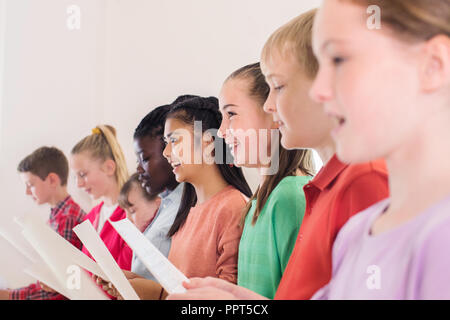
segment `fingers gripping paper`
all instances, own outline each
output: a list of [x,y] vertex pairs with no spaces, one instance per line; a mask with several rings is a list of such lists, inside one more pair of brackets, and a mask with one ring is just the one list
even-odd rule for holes
[[87,220],[73,228],[74,231],[101,268],[118,291],[125,300],[140,300],[137,294],[114,259],[106,246],[93,227],[89,220]]
[[128,219],[125,219],[115,222],[110,221],[111,224],[119,234],[132,249],[142,262],[169,294],[186,292],[186,290],[182,285],[182,281],[188,281],[187,277],[172,264]]

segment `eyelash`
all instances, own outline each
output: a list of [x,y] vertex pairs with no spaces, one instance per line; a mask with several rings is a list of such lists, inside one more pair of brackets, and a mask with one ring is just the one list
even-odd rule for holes
[[235,116],[237,114],[233,112],[227,112],[228,118],[231,119],[231,117]]
[[333,64],[336,65],[342,64],[345,60],[344,58],[340,57],[333,57],[332,60]]
[[[171,142],[169,143],[173,143],[177,142],[177,139],[173,138],[172,138],[167,139]],[[164,143],[165,147],[168,143],[168,142],[165,138]]]

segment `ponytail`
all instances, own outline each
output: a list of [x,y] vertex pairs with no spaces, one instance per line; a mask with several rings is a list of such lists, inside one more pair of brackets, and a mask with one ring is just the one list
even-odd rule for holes
[[71,154],[78,154],[82,152],[89,152],[91,157],[105,161],[109,159],[113,160],[116,164],[115,177],[120,189],[128,179],[129,175],[124,155],[122,149],[119,144],[116,136],[116,132],[115,128],[109,125],[99,125],[94,128],[91,135],[87,136],[77,143],[72,149]]

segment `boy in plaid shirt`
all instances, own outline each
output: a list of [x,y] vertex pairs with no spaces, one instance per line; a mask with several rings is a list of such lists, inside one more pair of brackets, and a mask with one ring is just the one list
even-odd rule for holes
[[[80,241],[72,230],[75,226],[83,221],[85,216],[84,212],[77,203],[75,203],[67,191],[67,184],[69,167],[67,159],[61,151],[53,147],[41,147],[21,161],[18,167],[20,175],[26,186],[26,194],[31,196],[38,205],[45,204],[50,204],[52,207],[48,223],[52,229],[57,232],[73,245],[81,250],[82,246]],[[61,300],[66,298],[58,293],[45,291],[39,282],[38,282],[25,287],[12,290],[0,290],[0,299],[23,300]]]

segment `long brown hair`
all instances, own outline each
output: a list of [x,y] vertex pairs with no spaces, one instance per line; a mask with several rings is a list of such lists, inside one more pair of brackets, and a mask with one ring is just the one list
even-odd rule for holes
[[[295,176],[299,170],[306,175],[313,176],[315,172],[312,152],[309,150],[288,150],[282,147],[279,139],[279,164],[277,174],[267,176],[263,183],[257,189],[250,199],[245,208],[241,223],[242,225],[252,205],[252,201],[256,198],[256,208],[252,220],[252,224],[255,224],[269,196],[281,180],[288,176]],[[237,70],[230,75],[225,82],[232,79],[238,79],[246,81],[249,85],[248,90],[249,95],[255,99],[260,104],[262,113],[264,103],[267,99],[270,89],[261,70],[259,63],[255,63],[243,67]]]

